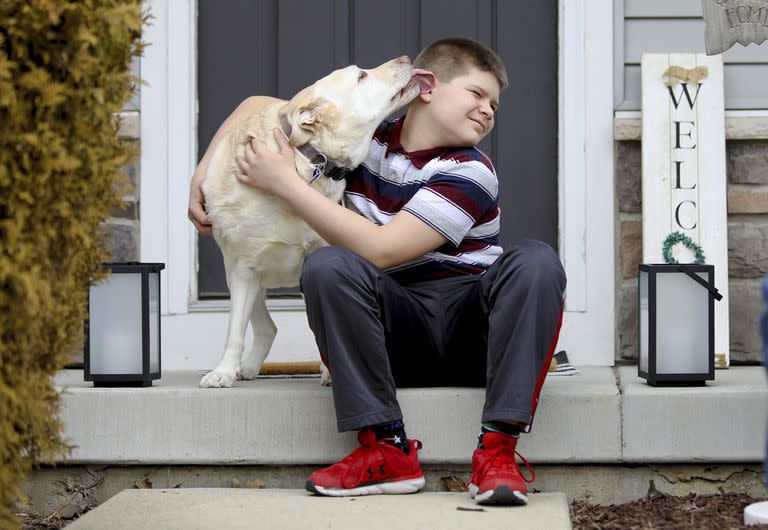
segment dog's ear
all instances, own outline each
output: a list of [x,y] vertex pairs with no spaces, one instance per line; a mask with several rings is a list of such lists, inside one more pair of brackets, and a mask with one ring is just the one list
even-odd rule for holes
[[289,139],[290,145],[296,147],[304,145],[314,136],[319,104],[317,101],[312,101],[292,110],[287,117],[291,126],[291,133]]

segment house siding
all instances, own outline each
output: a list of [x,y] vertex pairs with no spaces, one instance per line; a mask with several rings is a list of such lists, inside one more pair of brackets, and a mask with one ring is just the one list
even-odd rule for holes
[[[640,62],[643,53],[705,53],[704,33],[706,25],[702,17],[702,0],[624,0],[622,4],[617,2],[619,10],[615,35],[615,102],[617,110],[641,110],[641,81]],[[768,108],[768,51],[768,45],[758,46],[754,44],[744,47],[738,43],[722,54],[724,62],[725,106],[726,110],[761,109]]]

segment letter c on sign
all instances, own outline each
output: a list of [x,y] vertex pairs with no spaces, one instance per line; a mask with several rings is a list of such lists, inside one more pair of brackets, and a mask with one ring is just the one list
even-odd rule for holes
[[[680,219],[680,212],[683,205],[687,204],[691,204],[695,212],[696,207],[696,203],[693,201],[687,200],[679,203],[675,210],[675,218],[676,222],[682,229],[686,230],[690,230],[695,229],[697,225],[695,221],[693,222],[692,226],[684,226]],[[695,216],[692,217],[695,219]]]

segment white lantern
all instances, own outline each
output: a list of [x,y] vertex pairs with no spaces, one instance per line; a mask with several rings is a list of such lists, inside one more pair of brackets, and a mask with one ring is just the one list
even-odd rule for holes
[[703,385],[708,380],[714,380],[714,300],[723,298],[714,286],[714,266],[693,264],[643,264],[639,266],[638,289],[639,317],[639,356],[638,375],[654,386],[667,385]]
[[162,263],[132,263],[106,263],[101,266],[112,273],[104,280],[91,286],[89,294],[89,320],[86,326],[84,360],[84,377],[86,381],[93,381],[95,386],[152,386],[152,380],[160,379],[160,271],[166,266]]

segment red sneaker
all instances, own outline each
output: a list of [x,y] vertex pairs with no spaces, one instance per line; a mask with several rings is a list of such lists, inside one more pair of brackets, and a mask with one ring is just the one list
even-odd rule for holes
[[415,493],[425,486],[424,475],[419,465],[417,451],[423,446],[419,440],[410,440],[410,454],[406,454],[397,448],[382,441],[376,441],[375,433],[371,431],[359,431],[358,440],[361,446],[337,463],[331,466],[312,473],[306,483],[306,490],[316,494],[330,496],[349,496],[383,494],[398,494]]
[[[494,432],[488,432],[483,435],[482,442],[483,447],[475,450],[473,456],[473,475],[467,486],[472,497],[478,504],[513,505],[527,505],[527,491],[526,484],[535,481],[535,475],[532,468],[516,450],[517,439],[511,436]],[[533,477],[529,480],[522,476],[515,456],[518,455]]]

